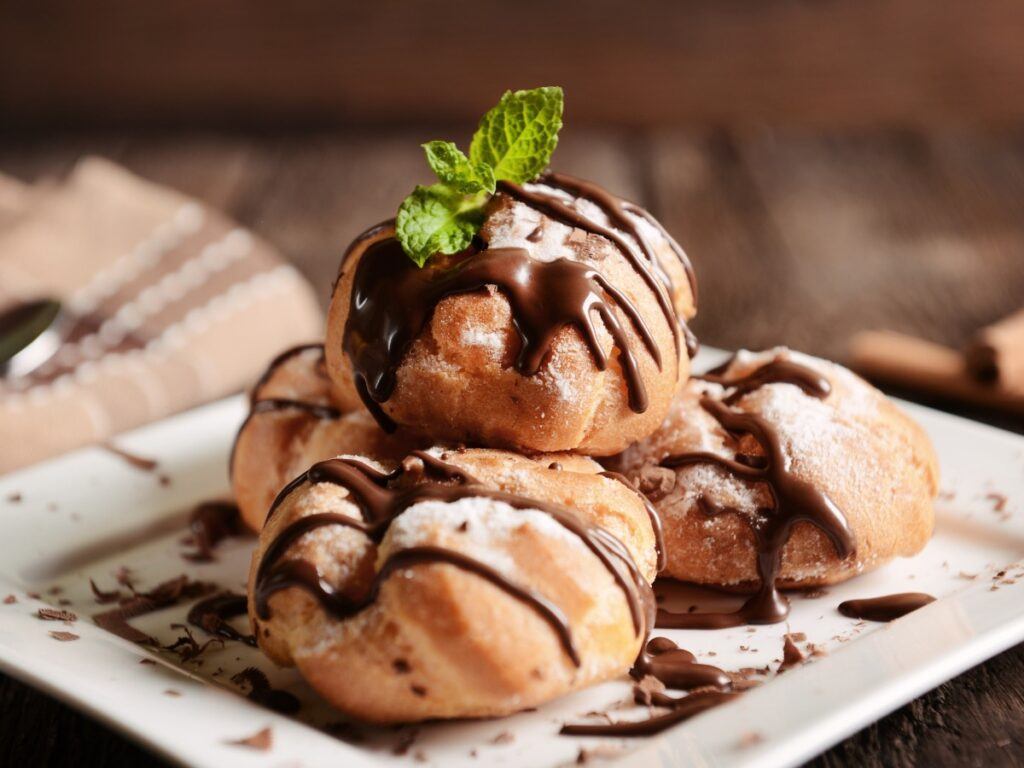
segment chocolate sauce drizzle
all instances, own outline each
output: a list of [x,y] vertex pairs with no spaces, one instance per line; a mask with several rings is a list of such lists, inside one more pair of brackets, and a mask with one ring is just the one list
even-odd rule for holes
[[391,554],[381,565],[365,597],[357,599],[336,590],[321,578],[315,566],[305,560],[285,559],[287,550],[303,535],[326,525],[342,525],[362,531],[374,542],[381,542],[391,522],[409,507],[422,501],[437,500],[449,503],[462,498],[477,497],[503,502],[516,509],[542,511],[583,541],[614,577],[627,600],[637,635],[644,635],[653,624],[654,596],[625,546],[607,531],[584,520],[564,507],[487,488],[457,467],[423,451],[413,451],[394,472],[385,473],[358,460],[342,457],[318,463],[283,489],[270,509],[268,522],[290,492],[305,484],[331,483],[348,489],[348,499],[359,508],[360,518],[329,512],[302,517],[285,527],[268,546],[257,570],[254,592],[255,613],[262,619],[270,617],[269,598],[279,590],[298,586],[314,596],[328,612],[338,618],[352,617],[374,602],[384,581],[397,569],[432,563],[443,563],[480,576],[517,599],[531,606],[556,632],[568,657],[579,667],[580,658],[573,641],[571,628],[563,612],[537,591],[517,584],[489,566],[454,550],[433,546],[412,547]]
[[[396,372],[406,352],[428,322],[438,302],[449,296],[478,291],[494,284],[511,304],[514,325],[522,343],[515,367],[524,376],[538,372],[559,329],[570,324],[580,330],[601,371],[607,367],[607,356],[598,341],[591,313],[597,311],[613,338],[628,386],[630,408],[638,413],[647,410],[647,397],[632,351],[612,305],[626,314],[660,369],[663,361],[653,335],[630,300],[594,268],[568,258],[544,263],[533,260],[523,248],[489,248],[478,242],[464,253],[448,256],[436,255],[425,268],[414,268],[395,239],[393,219],[364,232],[350,246],[342,260],[339,278],[349,257],[371,240],[356,269],[343,345],[354,366],[356,388],[366,406],[385,430],[394,431],[395,425],[380,406],[390,398],[396,383]],[[549,191],[530,190],[502,180],[498,190],[537,209],[560,222],[607,238],[623,253],[654,294],[672,331],[677,357],[681,330],[690,358],[697,352],[698,342],[671,302],[671,281],[639,224],[641,218],[659,230],[681,261],[696,301],[696,279],[684,251],[648,212],[611,194],[597,185],[562,174],[545,174],[542,183],[588,200],[601,209],[617,230],[592,220]],[[541,225],[526,238],[534,243],[544,235]]]
[[[588,201],[600,208],[612,223],[630,234],[643,251],[642,256],[621,233],[594,220],[571,206],[559,197],[541,189],[528,189],[510,181],[498,181],[498,189],[505,195],[543,213],[547,216],[568,226],[573,226],[611,241],[622,253],[654,294],[672,331],[677,356],[679,352],[679,331],[686,325],[676,312],[669,292],[672,288],[672,282],[660,263],[652,247],[644,237],[634,218],[626,214],[623,201],[596,184],[556,173],[548,173],[541,180],[546,184]],[[688,350],[691,336],[686,334]],[[676,254],[682,254],[681,248]]]
[[[704,395],[700,404],[732,436],[751,435],[762,448],[764,456],[729,459],[707,452],[694,452],[675,455],[662,460],[661,466],[672,468],[696,464],[708,464],[719,467],[746,482],[763,484],[771,495],[772,506],[758,510],[758,521],[751,523],[757,546],[757,568],[760,579],[758,591],[737,611],[732,613],[675,613],[659,609],[656,626],[670,628],[724,628],[751,623],[773,623],[781,621],[789,614],[789,603],[776,587],[784,547],[796,523],[808,522],[826,534],[840,558],[848,557],[855,552],[854,540],[844,515],[826,494],[790,472],[789,462],[774,426],[762,416],[732,410],[727,406],[758,387],[779,382],[795,384],[811,396],[824,399],[832,391],[828,380],[811,369],[789,360],[775,360],[740,378],[725,379],[728,363],[703,377],[734,390],[722,401]],[[746,521],[747,517],[738,509],[716,505],[702,497],[698,504],[709,516],[733,512]]]
[[612,471],[604,471],[600,473],[603,477],[619,481],[635,492],[643,502],[654,533],[656,554],[656,572],[660,573],[665,567],[667,559],[664,543],[663,528],[660,516],[653,504],[646,496],[642,494],[628,478],[620,473]]
[[219,638],[237,641],[256,647],[256,638],[250,634],[243,634],[229,624],[227,620],[247,614],[247,597],[227,591],[197,602],[189,611],[187,615],[188,622]]
[[627,336],[612,307],[617,306],[629,319],[660,370],[662,360],[655,338],[632,302],[593,267],[567,258],[546,262],[534,260],[524,248],[473,248],[450,257],[436,256],[423,268],[415,267],[396,239],[386,238],[370,245],[356,268],[350,310],[344,334],[344,349],[353,363],[356,387],[366,406],[385,430],[394,431],[395,425],[379,406],[391,397],[396,383],[396,372],[410,346],[429,321],[437,304],[447,297],[484,290],[493,284],[508,300],[521,347],[514,366],[523,375],[536,375],[546,358],[557,333],[565,326],[575,326],[585,339],[599,369],[606,370],[609,358],[603,349],[591,313],[599,314],[619,351],[618,359],[628,386],[630,408],[636,412],[645,412],[649,400]]
[[912,593],[900,593],[873,598],[848,600],[843,602],[838,606],[838,610],[841,614],[850,618],[867,620],[879,622],[888,622],[896,619],[934,602],[936,598],[928,594],[911,592]]
[[[588,201],[600,208],[614,226],[631,236],[643,251],[642,255],[619,231],[602,225],[582,213],[558,196],[541,189],[527,190],[523,187],[508,181],[499,181],[498,186],[499,191],[542,212],[549,217],[564,224],[608,239],[619,249],[653,292],[674,335],[676,353],[679,353],[679,337],[676,331],[684,329],[688,352],[692,356],[695,352],[696,339],[674,309],[670,295],[672,282],[661,266],[652,244],[645,238],[636,218],[642,215],[664,233],[664,229],[646,211],[613,195],[598,185],[563,174],[547,173],[540,179],[542,183]],[[685,254],[675,241],[664,235],[683,265],[690,283],[692,296],[696,302],[696,280],[691,266]]]

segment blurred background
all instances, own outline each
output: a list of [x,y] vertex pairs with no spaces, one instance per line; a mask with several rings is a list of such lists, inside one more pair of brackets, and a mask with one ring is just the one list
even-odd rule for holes
[[[150,180],[198,198],[260,234],[308,277],[324,302],[341,253],[356,234],[392,213],[413,185],[431,179],[419,144],[438,137],[466,144],[478,118],[508,89],[560,84],[567,91],[565,124],[553,167],[595,180],[649,207],[691,254],[700,284],[700,311],[693,327],[706,345],[758,348],[782,343],[844,361],[852,333],[867,329],[891,329],[959,348],[975,330],[1024,306],[1024,4],[1016,0],[722,0],[396,2],[189,0],[162,3],[107,0],[0,1],[0,172],[28,184],[62,178],[84,154],[99,154]],[[979,715],[970,677],[943,688],[819,759],[819,764],[932,764],[970,743],[982,762],[992,763],[985,731],[1014,721],[1013,710],[993,703]],[[63,737],[117,758],[137,757],[134,747],[28,690],[7,682],[2,691],[16,730],[34,731],[39,717],[55,718]],[[1022,675],[1021,649],[982,668],[981,675]],[[21,744],[29,763],[66,754],[57,737],[42,745]],[[973,408],[964,412],[1020,428],[1021,420]],[[928,717],[939,696],[947,719]],[[973,731],[952,733],[942,723],[954,721]]]
[[689,251],[697,267],[703,299],[695,328],[709,345],[758,347],[783,342],[842,358],[850,332],[867,327],[891,327],[953,344],[1024,302],[1024,5],[1014,0],[858,0],[592,2],[296,2],[187,0],[168,3],[38,0],[0,3],[0,171],[28,181],[62,174],[84,152],[105,155],[144,177],[200,197],[264,236],[309,275],[323,299],[341,251],[357,232],[391,214],[412,185],[430,178],[418,144],[435,137],[467,141],[478,118],[505,89],[561,84],[567,92],[566,123],[553,166],[595,180],[650,207]]

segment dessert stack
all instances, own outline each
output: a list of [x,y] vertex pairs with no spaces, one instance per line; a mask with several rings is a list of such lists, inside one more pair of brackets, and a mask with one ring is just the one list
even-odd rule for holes
[[[390,220],[361,233],[342,257],[323,342],[290,350],[276,358],[253,390],[251,413],[239,432],[231,462],[234,489],[245,521],[260,537],[249,579],[249,612],[259,646],[277,664],[293,664],[323,697],[350,716],[375,723],[506,715],[627,672],[661,681],[651,704],[661,709],[647,721],[566,726],[569,733],[649,734],[734,696],[728,676],[652,633],[656,626],[713,628],[784,620],[789,606],[780,588],[831,584],[923,547],[931,534],[938,467],[924,433],[874,388],[837,365],[783,349],[740,354],[703,376],[690,376],[697,343],[686,323],[696,314],[696,280],[683,249],[649,212],[590,182],[547,170],[563,122],[560,88],[509,92],[484,116],[466,155],[452,142],[433,141],[423,146],[438,183],[413,190]],[[738,612],[677,614],[657,610],[650,585],[658,574],[750,593]]]

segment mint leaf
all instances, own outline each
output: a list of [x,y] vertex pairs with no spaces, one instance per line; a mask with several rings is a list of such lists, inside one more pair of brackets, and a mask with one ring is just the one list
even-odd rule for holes
[[492,194],[495,190],[495,179],[492,169],[484,163],[472,163],[453,142],[435,140],[423,145],[429,165],[441,181],[459,192],[468,194],[482,191]]
[[447,254],[455,253],[468,247],[483,221],[483,206],[487,196],[482,193],[469,197],[461,194],[444,184],[436,184],[429,187],[418,186],[403,202],[398,211],[396,222],[396,234],[404,250],[421,268],[430,257],[438,253]]
[[546,167],[557,144],[558,133],[562,125],[563,93],[561,87],[543,87],[537,89],[505,93],[498,104],[483,117],[470,145],[469,163],[488,165],[496,179],[522,183],[533,179]]

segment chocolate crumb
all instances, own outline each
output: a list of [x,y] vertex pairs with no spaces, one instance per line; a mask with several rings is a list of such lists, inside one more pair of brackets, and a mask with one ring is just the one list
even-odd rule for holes
[[469,521],[464,521],[457,527],[457,531],[463,533],[468,531],[469,525]]
[[803,663],[806,658],[802,651],[796,645],[793,640],[793,636],[788,633],[784,635],[783,652],[783,659],[777,671],[781,673],[786,671]]
[[396,674],[407,674],[411,671],[411,667],[407,660],[401,658],[393,659],[392,666]]
[[51,608],[41,608],[37,610],[37,615],[40,619],[48,621],[58,621],[73,622],[77,620],[77,615],[70,611]]
[[6,498],[7,502],[15,504],[20,503],[23,499],[23,495],[19,492],[13,492],[8,494]]
[[652,675],[645,675],[633,688],[634,699],[635,703],[648,706],[652,706],[652,699],[654,694],[664,693],[666,686],[662,682]]
[[598,759],[613,759],[621,755],[625,748],[609,745],[599,745],[592,747],[584,747],[580,748],[576,759],[576,763],[582,765]]
[[413,684],[409,687],[412,693],[419,697],[425,697],[427,694],[427,689],[422,686]]
[[8,605],[18,603],[16,596],[13,594],[9,594],[3,599],[3,603]]
[[164,694],[171,697],[181,697],[182,693],[174,689],[165,689]]
[[261,751],[267,751],[271,749],[273,741],[271,727],[266,727],[252,735],[238,740],[230,740],[225,743],[232,745],[245,747]]
[[761,733],[754,731],[750,731],[742,734],[738,741],[738,748],[748,748],[756,745],[764,741],[764,737]]
[[66,598],[60,598],[57,602],[58,606],[66,607],[72,605],[74,602]]
[[142,658],[139,660],[139,664],[148,665],[156,665],[157,662],[155,660],[148,658]]
[[53,638],[59,641],[64,642],[77,640],[80,636],[74,633],[63,631],[50,631],[49,635]]
[[211,645],[216,643],[223,647],[224,641],[220,638],[212,638],[201,644],[196,640],[188,627],[182,624],[171,624],[171,628],[182,630],[185,634],[177,638],[172,644],[163,646],[163,649],[177,654],[182,662],[196,661]]
[[428,760],[427,754],[421,749],[417,749],[413,754],[413,760],[416,762],[427,762]]
[[515,739],[515,735],[510,731],[506,730],[499,733],[489,741],[491,743],[497,745],[502,745],[512,743]]
[[395,744],[392,749],[392,754],[399,756],[407,754],[417,739],[419,734],[419,730],[414,728],[403,733]]

